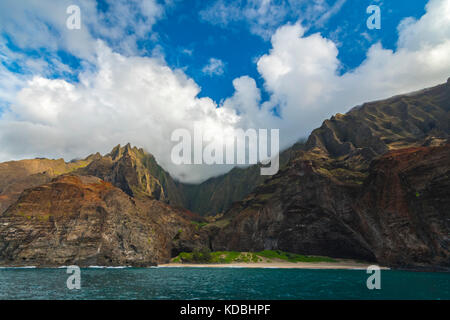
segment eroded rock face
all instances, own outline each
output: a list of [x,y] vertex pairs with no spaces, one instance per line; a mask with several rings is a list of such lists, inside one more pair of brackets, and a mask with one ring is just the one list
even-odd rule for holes
[[215,250],[230,250],[251,251],[267,249],[275,249],[306,254],[323,255],[334,257],[360,259],[377,262],[389,266],[407,268],[425,268],[445,269],[450,268],[449,234],[450,228],[450,145],[443,146],[410,148],[390,152],[373,162],[365,182],[361,185],[341,181],[333,177],[320,161],[302,160],[304,155],[262,186],[243,201],[237,203],[224,217],[222,223],[227,224],[219,231],[212,232],[213,246]]
[[93,175],[111,183],[122,190],[129,195],[135,197],[145,196],[146,195],[158,200],[167,201],[167,196],[159,180],[150,174],[149,170],[144,166],[142,158],[146,156],[150,157],[152,156],[147,154],[141,149],[133,148],[128,144],[123,147],[117,146],[110,153],[91,162],[87,167],[80,169],[77,173],[84,175]]
[[71,161],[66,163],[63,159],[54,160],[48,159],[35,159],[5,162],[0,164],[0,214],[4,212],[7,208],[17,200],[22,192],[26,189],[40,185],[49,181],[59,175],[70,172],[87,165],[97,156],[93,155],[82,160]]
[[[184,194],[184,207],[205,216],[211,215],[213,216],[227,211],[235,201],[241,200],[254,190],[254,188],[265,181],[269,177],[260,175],[261,165],[257,164],[247,167],[236,167],[227,173],[220,176],[211,178],[199,184],[188,184],[178,183],[179,190]],[[297,143],[288,149],[280,153],[279,162],[280,168],[283,168],[299,149],[300,150],[304,147],[304,143]]]
[[312,132],[303,150],[299,151],[279,173],[266,181],[243,200],[236,203],[211,229],[213,249],[246,251],[268,249],[277,249],[299,253],[363,259],[398,267],[425,267],[450,268],[449,243],[449,172],[450,160],[448,156],[450,132],[450,86],[448,82],[441,85],[410,94],[365,104],[353,109],[345,115],[339,114],[324,122],[322,126]]
[[363,172],[367,171],[372,160],[391,150],[420,146],[424,145],[433,146],[445,144],[450,137],[450,83],[443,84],[414,93],[393,97],[389,99],[366,103],[351,110],[345,114],[338,114],[323,122],[322,126],[311,133],[306,144],[306,150],[313,152],[330,159],[340,160],[339,166]]
[[160,201],[145,199],[134,199],[109,183],[95,177],[87,176],[66,175],[58,177],[49,183],[24,191],[19,200],[0,216],[0,265],[23,265],[56,266],[72,264],[81,266],[96,265],[116,265],[147,266],[169,261],[172,250],[181,245],[191,250],[202,241],[201,237],[195,235],[195,229],[188,216]]
[[423,267],[430,266],[446,268],[450,267],[450,145],[435,147],[424,147],[404,149],[391,152],[383,156],[372,163],[369,176],[359,196],[355,206],[362,223],[360,231],[369,244],[380,263],[398,267]]
[[353,186],[348,186],[341,183],[320,173],[320,167],[314,162],[307,160],[294,162],[287,168],[258,188],[251,195],[241,202],[236,204],[223,218],[230,223],[219,232],[214,233],[212,242],[215,250],[259,251],[267,249],[344,258],[353,258],[370,261],[375,261],[375,257],[368,244],[357,230],[359,222],[352,206],[357,189]]

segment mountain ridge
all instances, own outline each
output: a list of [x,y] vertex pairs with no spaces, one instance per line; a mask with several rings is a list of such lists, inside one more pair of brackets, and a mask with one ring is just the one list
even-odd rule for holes
[[[338,114],[323,122],[322,126],[312,132],[304,149],[291,159],[286,167],[260,185],[244,199],[233,204],[232,208],[211,227],[212,246],[214,250],[240,250],[245,251],[278,250],[336,257],[363,258],[392,266],[421,268],[427,265],[445,269],[450,268],[450,257],[448,242],[450,204],[443,199],[449,198],[450,162],[449,154],[450,122],[450,81],[411,96],[401,96],[366,104],[343,115]],[[394,189],[379,178],[387,168],[375,165],[381,162],[390,163]],[[443,205],[436,207],[431,205],[433,196],[428,189],[440,190],[440,198],[434,199]],[[422,188],[416,191],[408,184],[410,180],[419,181]],[[392,203],[402,209],[399,213],[389,211]],[[417,176],[414,170],[405,170],[402,161],[421,173]],[[432,235],[428,236],[421,229],[429,230]],[[425,195],[410,199],[416,193]],[[424,220],[421,216],[428,216],[431,220]],[[389,223],[393,216],[399,217]],[[416,203],[412,207],[406,203]]]
[[[151,249],[138,241],[151,229],[144,231],[134,222],[132,229],[108,229],[117,234],[115,242],[122,250],[102,252],[112,260],[96,260],[112,265],[125,261],[138,265],[161,263],[181,252],[202,249],[236,251],[280,250],[296,253],[366,260],[400,268],[449,268],[450,255],[448,247],[450,183],[450,79],[446,83],[414,93],[363,104],[344,114],[336,114],[312,132],[305,143],[298,143],[281,153],[279,173],[270,177],[259,177],[259,165],[233,169],[228,173],[195,186],[183,184],[175,180],[160,166],[152,155],[129,144],[115,147],[106,155],[94,154],[84,159],[66,163],[62,160],[35,159],[0,164],[0,218],[4,220],[0,228],[0,252],[6,252],[0,259],[21,263],[13,257],[26,255],[27,263],[40,258],[30,252],[45,239],[58,243],[67,241],[68,234],[58,234],[58,238],[53,238],[54,228],[46,223],[40,237],[32,232],[34,222],[41,227],[41,221],[36,218],[31,194],[41,195],[35,198],[37,209],[47,207],[46,192],[56,193],[59,206],[64,207],[76,194],[84,210],[97,219],[99,212],[106,212],[106,216],[116,219],[134,219],[137,203],[146,203],[149,209],[143,225],[165,223],[159,214],[163,208],[176,224],[172,229],[160,229],[161,251]],[[83,179],[98,179],[96,183],[104,185],[121,200],[107,203],[101,190],[91,191]],[[60,217],[64,226],[81,223],[86,228],[98,228],[98,224],[91,225],[80,221],[78,209],[71,207],[69,217]],[[84,194],[93,194],[97,202],[92,206]],[[100,256],[88,250],[83,259]],[[218,217],[205,219],[190,211]],[[24,234],[27,242],[23,246],[16,240]],[[130,256],[126,253],[133,246],[139,254]],[[87,246],[96,246],[103,241],[98,238]],[[128,249],[119,244],[125,235]],[[82,179],[74,184],[67,183],[71,179]],[[141,236],[135,238],[129,236],[133,232]]]

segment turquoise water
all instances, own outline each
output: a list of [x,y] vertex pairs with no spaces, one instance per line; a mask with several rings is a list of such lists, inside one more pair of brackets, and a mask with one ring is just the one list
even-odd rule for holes
[[381,271],[381,290],[368,290],[366,286],[368,275],[365,270],[316,270],[294,269],[257,269],[235,268],[125,268],[121,269],[95,268],[81,269],[81,290],[67,290],[66,281],[69,276],[64,269],[33,269],[5,268],[0,270],[0,299],[275,299],[450,299],[450,274],[400,271]]

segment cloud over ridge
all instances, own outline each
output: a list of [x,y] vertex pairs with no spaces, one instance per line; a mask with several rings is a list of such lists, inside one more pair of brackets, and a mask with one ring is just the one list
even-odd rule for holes
[[[199,98],[201,88],[181,70],[170,68],[161,56],[143,57],[136,54],[135,39],[129,39],[124,52],[116,52],[115,39],[109,44],[90,33],[84,35],[90,44],[72,51],[96,67],[84,69],[74,84],[62,79],[52,79],[42,75],[20,77],[0,67],[0,99],[8,100],[10,105],[0,116],[0,160],[39,156],[73,158],[99,151],[105,153],[118,143],[130,143],[146,148],[176,178],[188,182],[198,182],[212,176],[226,172],[230,168],[225,166],[177,166],[170,162],[170,151],[173,145],[170,139],[172,131],[178,128],[192,129],[195,122],[201,122],[206,130],[214,130],[218,133],[223,130],[237,128],[279,128],[282,149],[288,147],[298,139],[305,136],[326,118],[337,112],[344,112],[358,104],[416,90],[443,82],[450,76],[450,0],[430,0],[426,7],[426,13],[418,20],[406,19],[398,26],[398,43],[395,51],[383,48],[380,43],[372,44],[367,53],[367,57],[359,67],[339,75],[339,50],[335,43],[318,33],[305,36],[306,29],[300,22],[279,27],[271,37],[271,50],[257,60],[257,68],[270,99],[262,101],[261,92],[253,78],[243,75],[233,80],[234,95],[218,103],[207,97]],[[162,9],[148,9],[154,20],[162,14]],[[6,90],[8,79],[14,88],[14,96]]]

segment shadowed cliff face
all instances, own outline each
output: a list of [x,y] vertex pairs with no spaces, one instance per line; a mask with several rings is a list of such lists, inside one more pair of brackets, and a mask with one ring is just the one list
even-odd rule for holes
[[375,257],[369,246],[358,231],[359,222],[352,205],[358,187],[344,184],[333,178],[321,173],[320,163],[299,158],[303,160],[291,162],[289,166],[267,181],[242,201],[235,204],[233,208],[226,213],[222,221],[217,222],[218,225],[226,225],[218,232],[214,232],[212,242],[215,250],[234,250],[251,251],[270,250],[274,249],[305,254],[347,258],[357,258],[363,260],[374,261]]
[[275,249],[306,254],[362,259],[396,267],[421,267],[432,266],[445,269],[450,267],[449,235],[450,227],[450,144],[440,147],[427,147],[404,149],[390,152],[374,162],[363,185],[344,183],[325,172],[319,162],[304,160],[302,155],[285,170],[258,188],[244,200],[236,204],[216,225],[221,227],[220,231],[211,225],[212,243],[215,250],[259,251],[265,249]]
[[306,145],[306,150],[337,162],[337,166],[346,167],[354,171],[366,172],[372,160],[390,150],[426,145],[439,145],[445,143],[450,134],[450,78],[447,83],[425,90],[380,101],[368,103],[353,109],[345,115],[338,114],[323,122],[322,126],[311,133]]
[[149,199],[134,199],[109,183],[95,177],[70,175],[58,177],[51,182],[25,191],[16,203],[9,208],[0,218],[0,265],[30,265],[49,266],[75,264],[80,266],[97,265],[122,265],[147,266],[168,261],[173,250],[194,250],[196,238],[200,246],[202,241],[186,213],[172,208],[163,202]]
[[311,133],[304,151],[298,152],[278,174],[267,180],[241,201],[234,204],[221,220],[210,226],[213,249],[246,251],[268,249],[277,249],[299,253],[374,260],[387,265],[406,267],[436,266],[446,268],[450,266],[448,243],[450,206],[447,200],[449,196],[449,144],[445,145],[450,137],[450,81],[445,84],[413,94],[395,97],[387,100],[370,103],[354,109],[345,115],[336,115]]
[[411,266],[418,267],[430,265],[450,267],[450,144],[440,147],[421,147],[398,150],[388,153],[372,163],[369,176],[355,203],[355,209],[361,220],[361,233],[370,245],[379,262],[393,266]]
[[[261,166],[258,164],[243,168],[236,167],[226,174],[217,177],[211,178],[200,184],[195,185],[189,184],[178,184],[179,189],[184,196],[185,200],[183,204],[188,209],[205,216],[212,215],[216,215],[227,211],[235,201],[239,201],[249,194],[256,187],[265,181],[270,176],[262,176],[260,173]],[[304,143],[297,143],[280,154],[280,168],[283,168],[296,153],[304,147]]]

